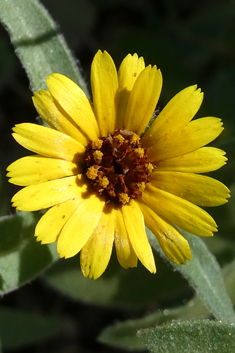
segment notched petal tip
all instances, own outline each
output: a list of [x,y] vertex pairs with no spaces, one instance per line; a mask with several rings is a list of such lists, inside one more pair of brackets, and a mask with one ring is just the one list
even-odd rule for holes
[[157,269],[154,263],[154,266],[147,268],[150,273],[155,274],[157,271]]
[[16,185],[19,185],[13,180],[16,178],[11,177],[11,176],[10,172],[6,174],[6,177],[10,178],[8,180],[9,183]]
[[11,198],[12,208],[13,206],[16,210],[17,211],[32,211],[30,210],[25,209],[27,210],[25,210],[23,206],[22,208],[19,204],[18,200],[15,200],[14,197],[14,195],[12,199]]
[[103,56],[103,58],[107,57],[111,58],[110,54],[105,50],[103,51],[99,49],[96,53],[93,59],[93,61],[96,59],[102,59]]
[[67,259],[73,257],[76,255],[77,255],[78,252],[74,253],[73,251],[72,253],[72,249],[59,249],[57,245],[57,251],[59,255],[60,259],[61,258]]
[[214,235],[214,233],[218,232],[218,227],[216,223],[214,222],[215,223],[215,227],[213,227],[211,231],[210,230],[206,236],[207,237],[213,237]]
[[195,92],[203,96],[204,96],[204,92],[202,92],[200,87],[197,86],[197,84],[190,86],[187,88],[186,89],[190,90],[191,89],[193,94],[194,92],[195,94]]
[[197,86],[199,85],[196,84],[192,85],[191,85],[182,90],[181,92],[187,92],[187,90],[189,94],[190,92],[193,93],[197,92],[203,94],[203,92],[201,92],[201,88]]
[[[77,84],[67,76],[56,72],[51,74],[46,78],[46,83],[50,91],[50,85],[54,85],[58,82],[62,82],[65,86],[65,82],[72,82],[73,84]],[[41,90],[39,92],[40,96],[41,94],[42,96],[43,92],[47,92],[49,91]]]
[[191,261],[192,259],[192,255],[190,247],[188,243],[187,241],[187,245],[188,245],[186,248],[183,249],[182,247],[181,256],[180,258],[180,256],[174,260],[172,261],[179,265],[186,265],[187,263],[187,261]]
[[95,278],[93,277],[90,272],[90,269],[86,267],[86,265],[83,266],[85,267],[81,267],[81,271],[84,277],[86,278],[88,277],[90,279],[94,279],[94,280],[98,278],[99,277]]
[[151,73],[151,75],[156,75],[155,79],[155,81],[157,76],[159,81],[160,80],[161,81],[157,83],[162,85],[162,81],[163,79],[161,70],[159,68],[158,69],[156,65],[153,66],[149,65]]
[[47,95],[51,93],[47,90],[42,90],[42,89],[38,91],[35,91],[32,97],[32,99],[39,97],[39,98],[45,94],[47,94]]
[[227,187],[226,190],[227,188],[227,193],[225,197],[224,204],[226,204],[229,200],[231,196],[231,193],[229,189]]
[[61,78],[66,77],[68,76],[55,72],[51,74],[47,77],[50,78],[48,77],[53,77],[58,79]]
[[82,274],[85,278],[89,277],[91,280],[90,273],[90,266],[86,263],[81,264],[81,254],[80,257],[80,266]]
[[[18,124],[16,124],[12,127],[12,131],[16,133],[17,133],[17,129],[18,131],[21,124],[22,126],[22,123]],[[13,135],[13,134],[12,133],[12,135]]]
[[66,253],[62,252],[64,250],[61,249],[60,251],[57,247],[57,251],[59,255],[59,258],[63,259],[62,258],[66,259],[65,254]]
[[190,261],[192,260],[192,256],[191,249],[190,250],[186,257],[187,260]]
[[53,73],[49,75],[48,76],[45,80],[46,80],[46,84],[47,83],[52,79],[53,79],[54,75]]
[[94,57],[98,55],[104,55],[102,54],[106,52],[107,54],[107,51],[103,50],[105,51],[103,51],[100,49],[99,48]]
[[55,241],[48,241],[44,240],[42,235],[41,234],[37,235],[35,233],[34,237],[35,236],[37,242],[40,242],[41,245],[44,245],[53,243]]

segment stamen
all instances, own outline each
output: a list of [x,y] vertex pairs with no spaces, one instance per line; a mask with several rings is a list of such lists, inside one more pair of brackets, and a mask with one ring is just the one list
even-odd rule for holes
[[91,142],[91,145],[92,149],[100,149],[102,147],[103,143],[103,141],[102,140],[98,138],[98,139],[95,140]]
[[145,165],[146,171],[150,174],[154,169],[154,167],[152,163],[146,163]]
[[139,191],[143,192],[145,190],[146,184],[145,182],[139,182],[138,181],[137,186],[139,190]]
[[124,137],[120,134],[116,135],[113,137],[113,138],[115,142],[119,144],[123,144],[124,140],[125,141]]
[[105,176],[99,180],[99,185],[103,188],[105,189],[109,184],[109,181],[107,177]]
[[96,163],[98,164],[102,161],[103,153],[101,151],[97,150],[93,152],[93,156]]
[[96,178],[98,175],[98,169],[93,166],[92,166],[88,168],[86,174],[88,178],[92,180],[96,179]]
[[134,152],[136,157],[139,158],[143,158],[145,153],[144,149],[139,147],[135,149]]
[[122,205],[126,205],[125,204],[129,203],[130,199],[130,197],[125,193],[119,193],[118,196],[119,201]]
[[134,145],[138,145],[139,143],[140,137],[136,134],[135,133],[131,136],[130,140],[130,144]]

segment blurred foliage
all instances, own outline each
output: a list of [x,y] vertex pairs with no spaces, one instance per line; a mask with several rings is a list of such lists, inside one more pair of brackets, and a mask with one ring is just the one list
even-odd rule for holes
[[72,298],[90,303],[112,307],[128,309],[138,309],[154,306],[159,301],[167,302],[172,300],[172,286],[174,289],[174,298],[183,298],[181,295],[190,297],[192,291],[189,290],[187,282],[178,274],[173,272],[170,266],[164,262],[161,258],[157,258],[158,276],[154,276],[146,271],[146,270],[141,264],[135,269],[124,270],[119,264],[114,253],[107,269],[98,281],[92,281],[88,278],[84,278],[81,272],[78,256],[67,260],[62,260],[49,269],[43,277],[48,284]]
[[49,317],[45,316],[26,313],[21,311],[6,307],[0,307],[0,328],[2,344],[3,351],[10,349],[18,349],[23,347],[29,346],[33,343],[36,343],[45,340],[49,337],[56,335],[62,330],[63,324],[54,318]]
[[[144,57],[147,64],[157,64],[163,74],[164,84],[159,104],[160,110],[171,97],[186,86],[197,83],[205,93],[205,98],[197,117],[212,115],[223,119],[225,130],[214,145],[227,151],[228,165],[209,175],[217,177],[231,188],[232,196],[235,192],[235,145],[234,141],[235,121],[234,87],[235,83],[235,0],[214,0],[191,2],[184,0],[177,1],[169,0],[98,0],[43,0],[42,2],[51,14],[72,50],[74,57],[79,60],[88,85],[90,66],[93,56],[98,49],[108,50],[118,66],[126,54],[135,52]],[[119,352],[118,348],[113,349],[96,343],[94,338],[108,325],[112,325],[117,318],[123,320],[132,319],[129,323],[124,323],[109,332],[104,331],[100,337],[100,341],[122,348],[143,349],[143,340],[134,340],[136,330],[168,321],[168,326],[140,332],[140,336],[149,344],[149,337],[155,340],[162,336],[159,344],[163,346],[170,342],[164,339],[174,334],[174,330],[180,331],[183,338],[193,332],[196,341],[202,338],[198,333],[203,329],[209,337],[217,324],[199,321],[189,324],[169,324],[172,319],[183,319],[208,317],[209,313],[198,297],[193,297],[193,291],[179,273],[173,271],[167,263],[157,257],[158,273],[154,276],[149,274],[141,266],[134,270],[125,271],[118,265],[114,255],[110,266],[102,278],[95,282],[82,278],[78,258],[58,262],[47,271],[42,280],[37,281],[23,289],[3,297],[2,303],[34,313],[47,310],[54,316],[55,312],[47,305],[60,301],[59,317],[69,317],[71,330],[66,336],[70,346],[63,344],[59,336],[51,343],[37,345],[40,338],[46,338],[47,327],[53,327],[53,321],[48,320],[48,325],[42,322],[45,331],[38,330],[38,336],[30,341],[30,353],[41,352],[90,352]],[[21,147],[16,145],[11,137],[11,127],[16,123],[28,121],[35,122],[36,114],[30,99],[31,93],[26,75],[15,55],[7,33],[2,27],[0,33],[0,128],[1,134],[0,163],[0,215],[12,213],[9,200],[18,188],[6,182],[5,169],[12,161],[26,153]],[[12,260],[4,270],[8,277],[7,286],[3,291],[11,290],[27,281],[53,261],[55,253],[47,248],[36,243],[33,234],[34,215],[23,233],[18,231],[23,226],[21,216],[17,215],[13,228],[7,228],[8,217],[3,219],[1,223],[2,235],[5,239],[4,248],[0,249],[1,256],[6,255]],[[235,202],[233,196],[226,205],[209,210],[219,226],[219,232],[212,238],[203,240],[224,268],[223,272],[227,288],[233,303],[235,302],[234,289],[235,283],[234,272],[235,242],[234,238],[235,224],[234,218]],[[24,256],[24,268],[17,272],[24,277],[13,278],[10,273],[13,262],[19,270],[20,256]],[[220,337],[226,337],[229,347],[226,352],[234,351],[234,343],[231,343],[228,327],[221,327]],[[24,247],[19,247],[14,234],[24,238]],[[28,317],[28,325],[34,325],[36,330],[40,322]],[[45,260],[44,267],[36,268],[38,257]],[[125,342],[120,340],[119,331],[123,332],[124,328],[126,333]],[[85,308],[86,314],[80,309],[81,301],[89,303]],[[217,340],[213,346],[207,347],[212,352],[216,351],[215,344],[220,347]],[[13,326],[6,331],[16,331],[21,327]],[[55,326],[55,331],[48,329],[48,335],[58,332]],[[19,343],[19,353],[24,352],[21,344]],[[12,349],[14,343],[10,336],[9,341]],[[159,347],[158,352],[164,352],[164,348]],[[37,258],[30,256],[35,251]],[[19,319],[18,324],[23,326],[23,322]],[[24,338],[23,334],[16,337]],[[180,344],[188,343],[181,340]],[[84,325],[87,331],[84,335]],[[103,309],[101,314],[100,305]]]
[[5,216],[0,219],[0,294],[4,294],[18,288],[30,280],[43,271],[58,257],[55,244],[51,244],[46,246],[42,246],[36,242],[33,236],[35,226],[40,217],[35,213],[18,212],[15,216]]

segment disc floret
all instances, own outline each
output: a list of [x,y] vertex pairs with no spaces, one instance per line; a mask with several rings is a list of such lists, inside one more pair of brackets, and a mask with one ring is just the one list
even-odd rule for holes
[[141,145],[140,137],[135,133],[124,130],[116,130],[114,134],[110,134],[106,137],[102,137],[92,142],[91,140],[86,150],[85,165],[85,173],[92,187],[96,193],[101,196],[105,196],[107,204],[112,200],[119,205],[123,206],[129,203],[131,199],[136,199],[137,197],[141,197],[146,185],[150,180],[151,173],[154,168],[153,164],[149,161],[146,150]]

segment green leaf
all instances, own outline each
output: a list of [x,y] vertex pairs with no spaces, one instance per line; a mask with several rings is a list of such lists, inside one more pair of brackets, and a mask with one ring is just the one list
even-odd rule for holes
[[234,353],[235,349],[235,329],[234,324],[223,323],[221,322],[198,320],[200,321],[176,322],[156,328],[142,330],[138,332],[138,336],[142,338],[151,352],[162,353],[174,353],[178,352],[183,353],[212,353],[216,352],[223,353]]
[[[108,327],[103,330],[97,339],[102,343],[113,346],[131,350],[137,349],[144,350],[144,345],[143,341],[140,337],[136,337],[137,331],[144,328],[148,328],[178,319],[195,319],[209,316],[209,312],[198,295],[197,295],[185,305],[177,308],[169,309],[151,314],[139,319],[123,321]],[[235,259],[232,262],[225,266],[222,270],[224,281],[228,292],[233,303],[235,303]]]
[[86,87],[81,75],[64,39],[58,32],[56,25],[44,7],[36,0],[29,0],[25,1],[19,0],[0,0],[0,19],[10,34],[11,40],[15,47],[18,55],[28,75],[32,90],[46,89],[45,78],[53,72],[58,72],[68,76],[72,79],[86,91]]
[[81,272],[79,260],[79,255],[67,260],[62,259],[53,266],[47,270],[43,277],[47,283],[66,295],[75,299],[100,305],[120,307],[131,309],[139,308],[141,306],[151,305],[155,302],[162,300],[166,301],[171,300],[173,295],[174,300],[189,291],[188,284],[179,273],[174,273],[165,262],[159,257],[158,264],[159,271],[158,275],[151,274],[139,263],[137,268],[125,270],[121,267],[113,254],[113,255],[106,271],[99,279],[95,281],[88,278],[84,278]]
[[156,325],[160,325],[169,321],[181,318],[187,319],[194,318],[200,318],[208,313],[201,300],[197,297],[186,305],[177,308],[161,311],[151,314],[139,319],[132,320],[128,320],[124,322],[121,322],[106,328],[102,331],[98,338],[100,342],[108,345],[130,350],[142,350],[145,348],[143,340],[141,338],[136,336],[138,330],[151,327],[155,327]]
[[39,218],[37,213],[21,212],[11,216],[5,216],[0,219],[0,294],[2,294],[17,288],[35,277],[44,270],[57,258],[57,254],[55,244],[47,245],[42,245],[36,242],[34,235],[34,228]]
[[62,323],[55,319],[50,317],[28,313],[5,307],[0,307],[0,329],[2,344],[3,349],[10,349],[21,348],[27,346],[31,344],[36,343],[51,337],[59,333],[63,327]]
[[[180,272],[188,281],[196,291],[215,318],[227,322],[235,322],[235,316],[232,304],[227,292],[225,286],[220,268],[215,258],[200,238],[183,231],[183,234],[189,242],[192,253],[192,261],[188,261],[186,265],[178,265],[172,264],[174,268]],[[154,249],[158,251],[164,258],[166,258],[162,251],[156,238],[148,229],[149,239]]]
[[227,289],[228,292],[233,303],[235,303],[235,260],[232,261],[232,262],[227,265],[223,268],[223,273],[224,279]]

